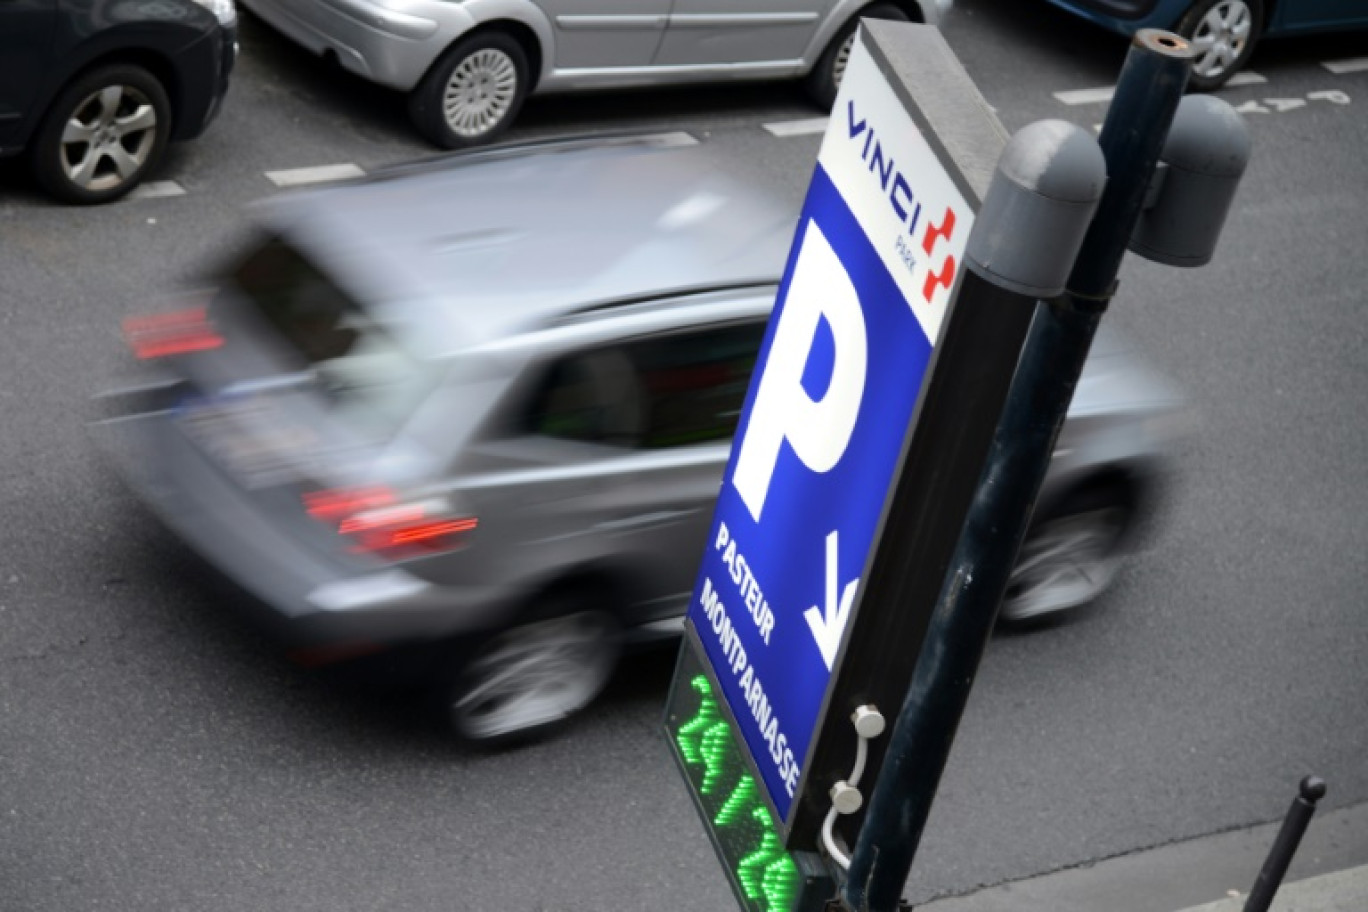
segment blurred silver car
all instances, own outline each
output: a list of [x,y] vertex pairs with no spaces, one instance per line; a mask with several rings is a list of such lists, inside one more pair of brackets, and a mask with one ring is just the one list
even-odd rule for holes
[[828,109],[835,96],[859,17],[909,20],[935,25],[952,0],[460,0],[242,0],[244,6],[301,45],[374,82],[408,93],[410,117],[421,134],[441,148],[458,148],[485,142],[505,131],[530,93],[745,80],[804,78],[815,100]]
[[[482,151],[342,186],[275,199],[261,214],[262,237],[220,273],[209,302],[125,323],[125,331],[148,376],[101,397],[112,415],[97,428],[133,488],[181,537],[263,603],[300,661],[318,665],[414,643],[427,643],[457,731],[477,741],[538,729],[583,708],[604,685],[623,646],[679,632],[729,448],[793,233],[797,212],[738,187],[693,150],[620,139]],[[1178,398],[1105,331],[1079,387],[1003,615],[1018,620],[1083,604],[1107,586],[1151,490]]]

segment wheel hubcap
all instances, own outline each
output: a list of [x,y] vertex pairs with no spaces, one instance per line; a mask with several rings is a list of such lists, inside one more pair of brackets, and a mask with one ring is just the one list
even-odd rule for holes
[[499,124],[511,110],[517,89],[517,70],[512,58],[501,50],[487,48],[467,56],[454,69],[448,81],[443,98],[445,118],[451,129],[459,135],[468,138],[477,137],[489,131]]
[[519,627],[492,640],[465,670],[465,683],[451,706],[461,730],[474,739],[490,738],[521,731],[565,718],[586,706],[603,687],[611,673],[615,656],[612,621],[601,613],[589,611]]
[[832,73],[834,85],[839,89],[846,71],[853,48],[855,37],[853,33],[841,43],[834,60]]
[[117,188],[135,176],[147,162],[155,142],[157,121],[155,109],[145,94],[132,86],[109,86],[92,94],[78,104],[63,131],[60,142],[61,166],[66,177],[76,185],[88,191],[103,191]]
[[1109,507],[1062,517],[1045,523],[1023,544],[1018,562],[1011,575],[1001,613],[1005,620],[1020,620],[1081,605],[1098,596],[1110,583],[1119,568],[1120,554],[1117,545],[1125,528],[1128,513],[1121,507]]
[[1200,20],[1191,39],[1191,43],[1197,54],[1194,64],[1194,72],[1204,77],[1219,77],[1230,70],[1243,53],[1248,43],[1253,24],[1253,17],[1250,9],[1243,0],[1224,0],[1211,8]]

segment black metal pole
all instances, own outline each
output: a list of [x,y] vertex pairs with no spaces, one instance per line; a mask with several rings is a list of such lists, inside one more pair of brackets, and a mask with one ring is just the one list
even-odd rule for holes
[[848,908],[862,912],[893,912],[898,903],[1000,602],[1015,554],[1024,535],[1029,510],[1047,466],[1059,423],[1052,417],[1065,411],[1102,310],[1075,307],[1067,297],[1038,309],[1026,343],[1031,356],[1019,366],[976,498],[960,539],[905,702],[891,736],[882,773],[871,796],[868,816],[856,846],[843,896]]
[[1318,777],[1308,776],[1301,781],[1298,796],[1294,799],[1244,906],[1244,912],[1267,912],[1314,813],[1318,801],[1326,794],[1326,783]]
[[[1102,313],[1107,307],[1120,265],[1184,87],[1192,54],[1180,37],[1149,31],[1136,35],[1099,143],[1106,160],[1107,186],[1069,274],[1068,292],[1037,308],[979,486],[927,632],[911,686],[894,727],[882,771],[870,799],[866,820],[858,838],[840,899],[854,912],[896,912],[948,755],[1055,442]],[[978,268],[993,273],[995,265],[980,257]],[[1007,243],[1022,243],[1009,234]]]
[[1134,36],[1098,139],[1107,165],[1108,184],[1068,282],[1068,289],[1076,295],[1093,298],[1111,297],[1119,269],[1150,187],[1152,177],[1187,82],[1193,53],[1183,37],[1156,30],[1142,30]]

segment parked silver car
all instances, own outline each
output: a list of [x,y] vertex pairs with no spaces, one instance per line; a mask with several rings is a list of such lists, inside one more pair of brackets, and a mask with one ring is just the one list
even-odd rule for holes
[[[261,239],[221,272],[209,303],[125,323],[127,337],[149,376],[101,398],[114,415],[97,428],[133,488],[178,534],[266,606],[301,662],[324,663],[413,643],[431,643],[453,724],[468,739],[489,739],[540,728],[583,708],[605,684],[622,645],[676,634],[687,605],[732,436],[792,238],[797,212],[735,185],[693,150],[620,139],[489,150],[267,203]],[[1082,604],[1108,585],[1158,469],[1177,396],[1104,331],[1079,387],[1004,614],[1017,620]]]
[[459,148],[490,141],[510,125],[528,94],[605,88],[804,77],[815,100],[826,109],[833,102],[859,17],[898,19],[935,24],[952,0],[484,0],[242,0],[244,6],[301,45],[374,82],[408,93],[410,115],[419,132],[440,148]]

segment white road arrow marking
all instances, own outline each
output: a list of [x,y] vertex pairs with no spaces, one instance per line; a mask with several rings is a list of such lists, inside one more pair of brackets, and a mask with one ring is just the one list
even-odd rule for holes
[[821,611],[815,605],[808,608],[804,613],[829,672],[833,667],[835,659],[850,612],[858,582],[858,577],[847,583],[837,600],[838,576],[838,531],[832,531],[826,539],[825,612]]
[[1276,112],[1280,113],[1307,106],[1308,102],[1305,98],[1269,98],[1264,99],[1265,103],[1273,107]]

